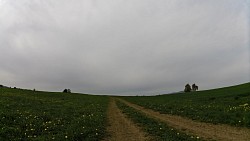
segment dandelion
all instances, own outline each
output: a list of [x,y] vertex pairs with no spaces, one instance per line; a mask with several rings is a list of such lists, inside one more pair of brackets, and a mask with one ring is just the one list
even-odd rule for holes
[[179,133],[176,134],[179,135]]
[[201,137],[197,136],[196,138],[199,139]]
[[66,140],[68,137],[69,136],[65,136]]
[[98,135],[98,133],[95,134]]

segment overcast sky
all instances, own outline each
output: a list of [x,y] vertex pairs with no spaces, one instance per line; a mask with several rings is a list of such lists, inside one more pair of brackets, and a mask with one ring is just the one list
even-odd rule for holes
[[152,95],[162,93],[168,93],[183,90],[186,83],[195,83],[203,90],[249,82],[250,78],[250,48],[250,2],[245,0],[129,0],[0,0],[0,84],[25,88],[52,91],[61,91],[65,88],[69,88],[74,92],[101,94],[134,95]]

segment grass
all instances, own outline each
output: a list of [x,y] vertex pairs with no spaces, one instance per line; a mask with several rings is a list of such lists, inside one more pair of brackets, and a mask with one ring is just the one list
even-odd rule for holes
[[80,94],[56,93],[14,89],[4,88],[0,88],[0,140],[67,140],[80,140],[89,141],[100,140],[106,135],[106,114],[108,103],[108,97],[104,96],[95,96]]
[[133,97],[122,97],[126,100],[144,107],[158,111],[162,113],[177,115],[184,116],[192,119],[216,124],[221,123],[236,126],[242,127],[246,127],[250,128],[250,83],[246,83],[241,85],[223,88],[211,90],[194,92],[178,94],[164,95],[157,96]]
[[[39,141],[44,140],[76,140],[93,141],[102,140],[106,135],[107,118],[106,114],[109,100],[108,96],[98,96],[82,94],[42,92],[36,91],[5,88],[0,88],[0,140],[11,140],[15,141],[22,140],[35,140]],[[218,89],[179,94],[164,95],[147,97],[121,97],[126,100],[144,107],[149,108],[164,113],[178,115],[205,122],[229,124],[230,125],[250,128],[250,82],[242,85]],[[118,102],[119,107],[131,118],[142,126],[150,134],[157,136],[157,140],[196,140],[197,138],[177,131],[160,122],[148,117],[137,111]]]
[[152,118],[148,117],[144,114],[128,106],[121,102],[117,102],[118,107],[122,110],[123,114],[124,113],[136,123],[141,127],[143,128],[145,132],[149,134],[150,136],[155,137],[154,140],[161,141],[194,141],[201,140],[201,138],[196,136],[189,135],[185,133],[178,131],[175,129],[168,126],[164,123],[156,120]]

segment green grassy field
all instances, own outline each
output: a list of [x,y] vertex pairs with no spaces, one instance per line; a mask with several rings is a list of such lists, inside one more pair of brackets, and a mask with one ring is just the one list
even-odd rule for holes
[[149,135],[153,137],[155,141],[197,141],[197,140],[201,141],[202,139],[199,137],[191,135],[189,135],[183,132],[177,130],[170,127],[164,123],[153,118],[151,118],[144,114],[134,109],[119,101],[117,104],[119,108],[124,113],[136,123]]
[[[81,94],[68,93],[44,92],[5,88],[0,88],[0,140],[48,140],[74,140],[95,141],[104,139],[107,135],[107,111],[109,100],[109,96],[100,96]],[[186,93],[156,96],[126,97],[119,97],[144,107],[169,114],[178,115],[205,122],[229,124],[230,125],[250,128],[250,82],[242,85],[218,89]],[[144,128],[146,132],[160,140],[167,138],[174,140],[198,140],[195,137],[175,130],[160,122],[146,116],[138,111],[119,102],[118,107],[135,122]]]
[[105,136],[106,122],[106,112],[108,104],[108,97],[104,96],[95,96],[80,94],[41,92],[37,92],[24,90],[4,88],[0,88],[0,140],[66,140],[64,139],[73,140],[100,140]]
[[223,88],[211,90],[186,93],[166,95],[155,96],[133,97],[122,97],[126,100],[144,107],[158,111],[164,113],[182,116],[201,121],[205,122],[229,124],[235,126],[246,127],[250,128],[250,83],[246,83],[241,85]]

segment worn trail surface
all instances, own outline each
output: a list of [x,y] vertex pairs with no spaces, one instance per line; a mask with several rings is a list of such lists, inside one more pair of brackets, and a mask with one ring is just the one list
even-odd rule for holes
[[126,117],[118,108],[113,98],[111,98],[109,107],[108,112],[108,120],[109,124],[108,129],[107,128],[109,135],[110,136],[103,140],[106,141],[142,141],[149,140],[149,139],[144,132],[142,132],[133,122],[126,118]]
[[200,122],[189,119],[183,117],[170,115],[166,114],[161,114],[158,112],[148,109],[146,109],[140,106],[133,104],[122,99],[118,99],[122,102],[128,105],[129,106],[134,108],[144,113],[148,116],[153,118],[158,119],[166,123],[170,126],[186,133],[189,133],[203,138],[207,140],[230,141],[250,141],[250,129],[246,128],[242,128],[234,127],[227,125],[217,125],[209,123]]

